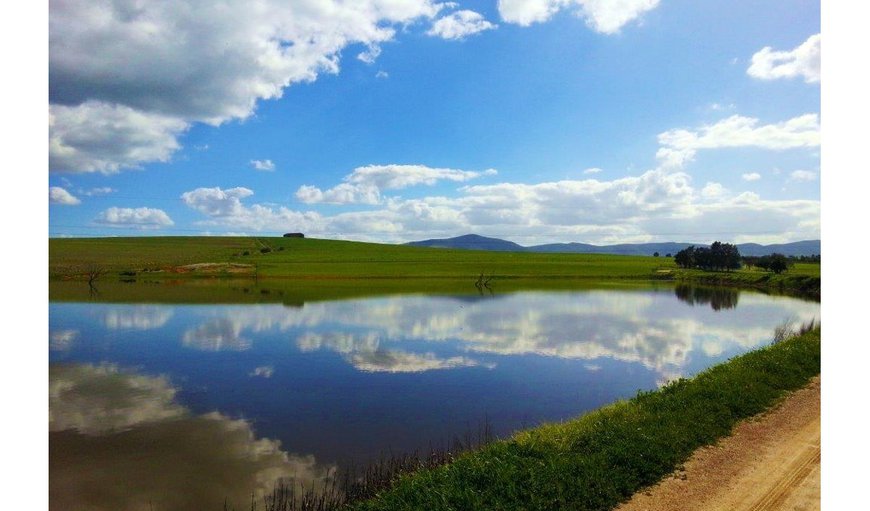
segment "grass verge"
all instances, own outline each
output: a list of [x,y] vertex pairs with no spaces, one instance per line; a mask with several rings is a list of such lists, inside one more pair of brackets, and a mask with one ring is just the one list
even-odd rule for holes
[[565,423],[547,425],[518,433],[510,439],[493,443],[476,452],[465,454],[448,465],[402,477],[388,490],[371,499],[350,506],[356,510],[454,510],[477,509],[510,510],[541,509],[604,510],[611,509],[640,489],[653,484],[673,471],[697,449],[729,434],[736,422],[767,410],[788,392],[800,388],[820,372],[820,328],[751,352],[709,369],[690,380],[680,379],[656,391],[640,393],[633,399],[616,403]]
[[724,286],[759,289],[764,291],[785,293],[819,299],[821,294],[821,281],[819,264],[802,264],[784,274],[776,274],[760,270],[743,270],[727,272],[710,272],[699,270],[681,270],[674,272],[674,279],[680,281],[686,281],[702,285],[713,286]]

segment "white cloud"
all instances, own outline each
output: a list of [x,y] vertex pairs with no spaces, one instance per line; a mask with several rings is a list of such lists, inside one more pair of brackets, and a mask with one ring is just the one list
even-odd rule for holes
[[386,71],[380,70],[375,74],[375,77],[381,79],[385,79],[389,77],[389,75]]
[[817,180],[818,176],[817,172],[804,170],[797,170],[790,173],[790,180],[798,182],[807,182]]
[[677,168],[681,167],[693,159],[698,150],[743,147],[754,147],[778,150],[794,148],[807,148],[820,146],[820,126],[817,114],[806,114],[776,124],[758,125],[760,119],[734,115],[711,125],[705,125],[694,131],[682,129],[674,129],[659,134],[658,139],[661,146],[657,153],[657,157],[663,166]]
[[84,195],[89,196],[101,196],[106,195],[117,192],[117,190],[113,188],[109,187],[96,187],[83,192]]
[[297,212],[284,207],[278,207],[256,204],[249,207],[242,204],[241,199],[251,196],[255,192],[244,187],[240,187],[224,190],[216,186],[215,188],[200,188],[182,194],[181,198],[186,205],[210,218],[210,220],[199,223],[203,225],[218,225],[243,230],[261,231],[265,230],[278,231],[323,232],[324,223],[320,214],[315,212]]
[[434,168],[423,165],[405,165],[392,164],[388,165],[370,165],[354,169],[352,173],[346,176],[343,183],[325,191],[311,185],[302,185],[296,193],[296,198],[305,203],[362,204],[378,204],[382,201],[381,190],[396,190],[421,185],[431,186],[440,181],[464,182],[482,176],[497,175],[497,170],[489,169],[482,172],[461,170],[446,168]]
[[91,100],[74,106],[51,104],[49,108],[49,170],[54,171],[115,173],[124,168],[138,168],[140,163],[155,161],[166,162],[180,146],[176,138],[189,128],[189,123],[164,114],[139,111],[126,106]]
[[603,171],[603,169],[595,167],[591,168],[588,168],[583,171],[584,174],[595,174],[599,173]]
[[63,188],[55,186],[49,188],[49,204],[66,205],[79,205],[82,201]]
[[[734,196],[718,182],[695,188],[691,177],[680,168],[702,149],[753,147],[776,150],[819,146],[818,115],[809,114],[775,124],[759,125],[758,119],[736,116],[693,130],[671,130],[660,134],[659,166],[637,176],[629,176],[607,181],[592,178],[535,183],[501,183],[460,187],[458,196],[430,196],[407,198],[383,195],[383,191],[442,181],[463,182],[495,171],[478,172],[431,168],[420,165],[373,165],[357,168],[338,185],[325,191],[313,186],[301,186],[295,196],[305,203],[368,204],[374,208],[330,215],[259,204],[247,205],[219,189],[199,189],[184,195],[186,204],[207,214],[210,218],[200,224],[225,226],[241,230],[284,232],[298,230],[317,236],[368,241],[399,242],[480,232],[528,245],[568,240],[599,244],[687,239],[701,243],[723,238],[736,242],[770,243],[819,238],[819,200],[766,200],[757,195],[746,193]],[[218,196],[217,204],[210,203],[209,196]],[[246,197],[253,192],[244,188]]]
[[[393,198],[379,203],[375,209],[341,213],[328,216],[313,211],[296,211],[281,207],[238,203],[228,215],[213,214],[203,223],[232,227],[241,230],[285,232],[298,229],[310,235],[361,240],[397,242],[478,232],[527,244],[572,240],[593,243],[668,241],[677,238],[703,241],[708,238],[745,236],[740,241],[775,242],[817,238],[818,201],[772,201],[743,195],[732,198],[718,183],[695,189],[688,174],[665,169],[654,169],[639,175],[604,181],[590,179],[535,183],[503,183],[462,187],[458,197]],[[721,219],[713,218],[718,208],[726,210]],[[225,208],[212,205],[202,211],[220,211]]]
[[380,55],[382,51],[381,47],[377,44],[373,44],[368,46],[366,50],[358,54],[357,57],[359,60],[367,64],[373,64]]
[[231,216],[239,214],[243,209],[240,199],[251,196],[254,192],[248,188],[240,187],[224,190],[218,187],[213,188],[199,188],[182,194],[181,198],[184,203],[196,210],[209,216]]
[[381,44],[394,38],[398,29],[421,19],[434,19],[445,5],[431,0],[371,0],[360,3],[316,0],[241,2],[223,3],[220,8],[199,0],[167,2],[128,0],[109,2],[70,0],[51,2],[49,12],[49,97],[52,120],[50,127],[50,170],[115,172],[153,161],[167,161],[179,147],[177,137],[196,121],[214,125],[251,116],[259,100],[280,98],[285,88],[295,83],[314,81],[321,73],[338,73],[341,50],[358,43],[367,46],[366,58],[374,58]]
[[431,36],[437,36],[449,40],[461,40],[468,36],[473,35],[488,30],[497,28],[498,26],[488,21],[480,14],[476,12],[468,10],[460,10],[444,16],[435,21],[427,34]]
[[754,173],[745,173],[741,176],[744,181],[750,182],[760,180],[762,176],[758,173],[756,172],[752,172]]
[[659,0],[499,0],[498,7],[501,18],[505,21],[523,26],[528,26],[534,23],[546,21],[559,11],[563,9],[573,8],[577,16],[585,19],[588,26],[597,32],[607,34],[617,33],[624,25],[638,18],[644,13],[657,7]]
[[818,83],[821,78],[821,34],[815,34],[800,45],[790,51],[775,51],[770,47],[766,47],[752,55],[751,63],[746,73],[755,78],[765,80],[772,80],[776,79],[802,77],[806,83]]
[[701,196],[706,199],[716,198],[721,197],[727,194],[727,190],[720,183],[712,182],[708,182],[705,186],[701,191]]
[[174,223],[171,219],[163,210],[145,207],[135,208],[124,208],[112,207],[99,214],[95,220],[97,223],[112,227],[144,229],[157,229],[174,225]]
[[265,160],[251,160],[250,164],[255,170],[264,171],[274,171],[276,167],[274,163],[271,160],[267,159]]

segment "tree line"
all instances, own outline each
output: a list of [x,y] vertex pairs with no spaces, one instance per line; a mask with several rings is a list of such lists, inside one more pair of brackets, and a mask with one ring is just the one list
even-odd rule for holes
[[763,256],[741,256],[736,245],[716,241],[708,247],[699,247],[691,246],[676,253],[673,258],[678,266],[689,269],[694,268],[710,271],[727,271],[739,269],[744,265],[750,268],[755,267],[778,274],[786,271],[793,266],[795,261],[806,262],[820,262],[820,255],[788,257],[779,253],[775,253]]
[[677,265],[683,268],[697,268],[710,271],[735,270],[741,268],[741,257],[737,246],[732,244],[716,241],[708,247],[699,247],[691,246],[676,253],[674,259]]

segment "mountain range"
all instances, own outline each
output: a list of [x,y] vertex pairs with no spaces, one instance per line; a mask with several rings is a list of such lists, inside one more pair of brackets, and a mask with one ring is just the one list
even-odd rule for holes
[[[670,242],[605,245],[601,246],[582,243],[560,243],[531,246],[526,247],[510,241],[472,234],[450,238],[425,240],[405,243],[409,246],[477,250],[551,253],[582,253],[628,255],[652,255],[657,251],[660,255],[673,254],[689,246],[704,246],[698,243]],[[788,256],[815,255],[821,252],[821,240],[806,240],[791,243],[764,245],[753,243],[736,244],[740,254],[746,256],[760,256],[776,252]]]

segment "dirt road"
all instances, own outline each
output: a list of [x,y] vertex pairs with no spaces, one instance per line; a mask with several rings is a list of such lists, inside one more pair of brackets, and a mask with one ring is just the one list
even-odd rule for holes
[[695,511],[699,510],[746,511],[780,510],[805,511],[820,510],[820,377],[816,377],[807,387],[791,395],[772,411],[738,425],[732,435],[714,446],[699,449],[684,466],[684,470],[675,473],[647,491],[636,494],[629,502],[619,507],[617,511]]

